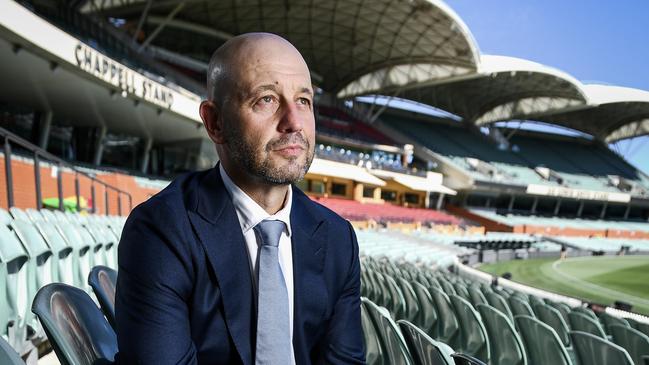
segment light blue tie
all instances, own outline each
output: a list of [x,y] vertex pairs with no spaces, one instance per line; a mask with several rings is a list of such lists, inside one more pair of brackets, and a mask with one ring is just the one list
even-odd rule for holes
[[265,220],[257,224],[254,228],[261,246],[259,253],[258,266],[258,309],[255,365],[289,365],[291,361],[291,348],[289,306],[287,289],[279,262],[278,249],[280,236],[286,226],[283,222],[276,220]]

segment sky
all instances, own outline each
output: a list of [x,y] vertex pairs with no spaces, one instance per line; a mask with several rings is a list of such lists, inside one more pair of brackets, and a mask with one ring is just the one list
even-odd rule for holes
[[[467,25],[476,40],[482,54],[502,55],[523,58],[556,68],[566,72],[585,83],[600,83],[649,90],[649,0],[444,0]],[[613,149],[621,153],[634,165],[649,175],[649,136],[619,142]]]

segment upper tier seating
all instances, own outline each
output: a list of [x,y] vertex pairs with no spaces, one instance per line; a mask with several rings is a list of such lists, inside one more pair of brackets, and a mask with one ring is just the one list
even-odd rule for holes
[[390,204],[375,204],[369,203],[365,204],[353,200],[336,198],[315,198],[315,200],[336,212],[347,219],[354,220],[367,220],[371,219],[380,222],[418,222],[436,224],[453,224],[458,225],[464,223],[461,219],[457,217],[441,211],[417,208],[407,208]]
[[[546,167],[557,173],[563,179],[563,185],[571,188],[612,192],[621,192],[618,188],[609,183],[608,175],[618,176],[641,185],[642,190],[649,191],[649,178],[608,149],[585,140],[576,138],[554,138],[546,134],[535,134],[515,135],[510,138],[510,150],[502,150],[492,141],[477,132],[462,127],[459,122],[457,126],[440,123],[433,125],[428,123],[385,115],[381,119],[388,125],[401,131],[417,142],[449,159],[478,180],[497,181],[523,185],[532,184],[558,185],[557,181],[546,180],[535,171],[535,167]],[[475,158],[488,163],[501,172],[495,176],[484,174],[471,167],[466,158]],[[633,194],[643,194],[637,191]]]

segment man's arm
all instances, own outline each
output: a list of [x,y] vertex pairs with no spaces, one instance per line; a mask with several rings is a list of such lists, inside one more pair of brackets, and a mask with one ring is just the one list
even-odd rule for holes
[[329,364],[365,364],[365,351],[361,321],[360,280],[360,272],[359,251],[356,236],[353,227],[347,222],[352,246],[351,262],[342,292],[336,303],[326,336],[326,346],[324,350],[324,363]]
[[119,351],[117,362],[121,364],[196,364],[196,351],[191,339],[188,311],[186,301],[191,291],[192,285],[190,252],[183,249],[184,239],[180,226],[182,221],[174,217],[173,211],[162,201],[149,201],[132,212],[124,228],[119,247],[119,268],[116,298],[116,320]]

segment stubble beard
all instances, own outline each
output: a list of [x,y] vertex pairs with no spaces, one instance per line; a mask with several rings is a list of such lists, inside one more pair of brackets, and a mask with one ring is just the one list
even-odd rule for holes
[[[238,128],[228,128],[226,131],[226,147],[230,153],[230,157],[233,163],[240,165],[247,172],[259,178],[265,183],[273,185],[286,185],[295,183],[301,180],[309,169],[314,157],[314,148],[302,134],[298,133],[288,134],[272,140],[263,146],[256,147],[251,143],[246,140],[241,132]],[[290,144],[300,144],[307,153],[297,156],[287,158],[281,157],[282,160],[288,162],[284,165],[274,164],[271,154],[271,150]]]

